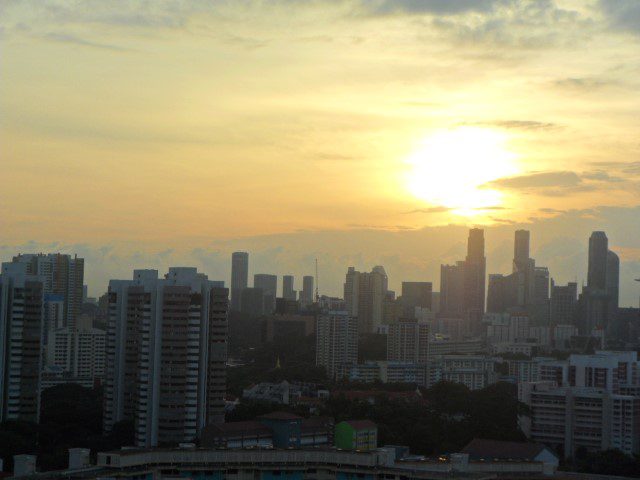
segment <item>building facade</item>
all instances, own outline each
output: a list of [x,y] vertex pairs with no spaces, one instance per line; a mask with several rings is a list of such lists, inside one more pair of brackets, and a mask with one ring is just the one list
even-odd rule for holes
[[104,428],[108,433],[116,422],[127,419],[134,420],[136,445],[146,447],[166,443],[192,441],[206,424],[223,421],[226,375],[228,290],[224,288],[224,283],[210,281],[194,268],[170,268],[164,279],[159,279],[156,270],[135,270],[133,280],[112,280],[109,284],[109,317],[106,341],[106,354],[104,412]]

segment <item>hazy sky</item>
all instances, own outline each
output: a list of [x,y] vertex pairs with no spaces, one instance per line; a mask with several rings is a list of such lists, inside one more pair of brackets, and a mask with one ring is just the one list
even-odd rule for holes
[[87,274],[92,294],[103,291],[110,276],[129,277],[131,268],[194,264],[214,278],[228,279],[230,251],[243,248],[252,252],[251,272],[312,273],[315,256],[321,263],[321,292],[338,294],[348,264],[364,269],[383,263],[395,289],[401,280],[438,280],[439,261],[452,261],[463,255],[467,226],[486,225],[489,270],[507,272],[512,254],[511,238],[516,227],[532,229],[532,251],[558,281],[583,280],[589,231],[604,229],[622,260],[621,303],[637,305],[640,270],[640,1],[634,0],[429,0],[99,1],[0,1],[0,130],[1,134],[0,253],[3,261],[18,251],[37,249],[76,252],[87,257]]

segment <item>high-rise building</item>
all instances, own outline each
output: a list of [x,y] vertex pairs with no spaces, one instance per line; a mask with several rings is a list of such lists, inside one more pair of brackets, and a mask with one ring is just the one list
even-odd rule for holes
[[127,419],[134,421],[136,445],[146,447],[162,444],[192,441],[207,424],[224,421],[224,400],[226,377],[228,291],[222,282],[211,281],[194,268],[170,268],[164,279],[159,279],[157,270],[134,270],[133,280],[111,280],[109,284],[109,315],[107,329],[104,398],[104,428],[108,433],[116,422]]
[[61,368],[75,378],[89,378],[95,381],[104,379],[105,363],[105,347],[106,331],[83,325],[75,328],[67,327],[59,328],[51,331],[48,340],[46,353],[47,365]]
[[606,275],[607,267],[608,245],[608,240],[604,231],[594,231],[591,235],[589,241],[588,275],[587,282],[587,286],[592,290],[606,290]]
[[[57,301],[61,296],[63,303],[63,324],[58,326],[66,326],[73,327],[82,307],[84,279],[84,259],[64,254],[57,253],[53,254],[20,254],[12,258],[14,263],[26,264],[27,274],[36,275],[43,277],[45,295],[55,294]],[[55,326],[49,324],[53,321],[45,317],[44,332]]]
[[356,364],[358,356],[358,325],[357,320],[346,311],[341,312],[331,311],[318,316],[316,324],[316,365],[325,367],[328,378],[334,378],[340,366],[346,364]]
[[405,362],[421,364],[426,364],[429,356],[429,327],[428,323],[415,320],[402,319],[396,323],[389,326],[389,332],[387,338],[387,361]]
[[253,316],[260,316],[265,314],[265,296],[263,290],[260,288],[252,288],[248,287],[241,290],[240,303],[240,312],[246,315]]
[[403,315],[407,318],[413,318],[415,315],[415,308],[418,307],[432,310],[432,282],[402,282],[401,302],[403,309]]
[[513,271],[519,271],[527,269],[529,265],[530,255],[530,232],[526,230],[517,230],[515,233],[514,248]]
[[303,287],[300,300],[303,307],[307,307],[314,303],[314,277],[308,275],[303,277]]
[[231,311],[240,311],[240,299],[242,290],[248,286],[248,268],[249,256],[247,252],[232,252],[232,259],[231,282]]
[[550,318],[551,325],[571,325],[575,323],[575,319],[577,300],[577,282],[569,282],[566,286],[556,285],[552,278],[551,283]]
[[264,314],[271,314],[275,311],[277,292],[277,276],[269,274],[254,274],[254,288],[258,289],[262,289],[264,297]]
[[42,333],[45,310],[44,303],[45,276],[32,275],[27,263],[3,263],[0,280],[0,421],[19,420],[38,422],[40,410],[40,385],[42,358]]
[[440,315],[455,318],[462,318],[464,311],[464,262],[460,261],[453,265],[441,265],[440,286]]
[[609,298],[610,318],[613,318],[617,312],[619,304],[619,281],[620,261],[618,255],[610,250],[607,253],[607,264],[605,288]]
[[291,275],[284,275],[283,278],[283,298],[286,300],[291,300],[296,301],[296,292],[294,289],[294,277]]
[[484,253],[484,230],[475,228],[469,231],[467,255],[464,265],[464,306],[466,319],[469,321],[469,325],[472,333],[480,333],[482,328],[482,318],[485,308],[486,260]]
[[344,287],[344,296],[348,311],[350,315],[358,319],[358,334],[374,333],[379,325],[381,325],[384,311],[383,306],[386,292],[385,287],[387,283],[387,277],[382,267],[377,267],[371,272],[362,272],[356,271],[354,267],[349,267],[346,275]]

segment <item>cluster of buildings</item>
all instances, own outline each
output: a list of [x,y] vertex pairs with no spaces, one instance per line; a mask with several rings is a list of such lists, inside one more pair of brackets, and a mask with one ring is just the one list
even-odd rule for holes
[[309,308],[314,302],[314,276],[303,276],[302,291],[296,291],[294,284],[295,278],[291,275],[284,275],[282,285],[282,297],[277,297],[278,279],[276,275],[260,273],[254,275],[252,288],[248,286],[249,256],[248,252],[233,252],[232,257],[232,263],[230,297],[230,310],[253,316],[268,315],[273,313],[276,309],[277,299],[281,302],[280,309],[286,309],[287,303],[299,304],[302,308]]
[[[232,253],[231,289],[190,267],[174,267],[161,277],[157,270],[134,270],[131,280],[110,280],[108,291],[99,301],[103,322],[82,313],[86,299],[83,259],[59,254],[22,254],[1,265],[0,291],[0,420],[39,420],[41,390],[65,382],[104,386],[104,429],[107,434],[120,421],[133,421],[137,447],[185,443],[207,435],[213,446],[281,446],[278,419],[263,418],[250,425],[224,424],[229,312],[235,312],[255,321],[264,341],[316,334],[316,362],[333,382],[406,383],[429,387],[441,381],[460,383],[475,391],[504,379],[518,384],[520,399],[530,407],[530,415],[520,420],[527,437],[551,446],[569,457],[579,448],[594,449],[617,448],[628,454],[640,453],[640,376],[636,354],[604,350],[610,339],[619,336],[618,282],[619,261],[603,232],[594,232],[589,240],[588,281],[579,293],[576,282],[556,286],[547,268],[538,266],[529,253],[530,232],[519,229],[515,235],[512,273],[487,275],[483,229],[470,229],[465,260],[441,267],[440,292],[434,291],[431,282],[404,282],[397,298],[382,265],[363,273],[350,266],[345,276],[343,299],[314,294],[314,277],[305,275],[301,291],[296,293],[293,275],[284,275],[279,297],[277,275],[254,274],[253,286],[248,287],[248,253]],[[331,425],[290,418],[285,421],[295,448],[307,445],[338,445],[337,439],[359,424]],[[283,383],[250,385],[242,397],[294,404],[322,396],[309,385]],[[386,335],[386,360],[358,362],[358,344],[371,335]],[[564,362],[553,358],[559,351],[570,355]]]
[[11,262],[2,263],[0,278],[0,381],[0,421],[22,419],[38,422],[41,389],[70,381],[91,387],[104,378],[106,331],[94,327],[92,321],[82,314],[84,295],[84,259],[60,254],[21,254],[14,257]]

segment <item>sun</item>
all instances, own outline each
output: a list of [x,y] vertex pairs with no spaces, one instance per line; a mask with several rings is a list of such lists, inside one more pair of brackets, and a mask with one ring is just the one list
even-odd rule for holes
[[407,190],[414,196],[425,201],[434,206],[448,207],[456,215],[473,216],[483,213],[483,209],[502,205],[504,200],[501,192],[486,186],[487,182],[518,173],[516,160],[517,156],[506,147],[507,137],[502,132],[476,127],[457,127],[459,128],[438,131],[424,139],[421,145],[406,159],[409,166],[406,181]]

